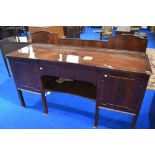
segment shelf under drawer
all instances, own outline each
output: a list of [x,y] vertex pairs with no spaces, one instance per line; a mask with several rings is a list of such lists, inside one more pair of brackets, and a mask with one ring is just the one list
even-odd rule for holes
[[44,89],[49,90],[61,92],[73,94],[84,97],[92,99],[94,99],[95,101],[96,97],[96,86],[90,83],[74,80],[73,81],[71,80],[66,80],[61,83],[60,83],[57,81],[61,78],[49,76],[43,76],[42,79],[42,81]]

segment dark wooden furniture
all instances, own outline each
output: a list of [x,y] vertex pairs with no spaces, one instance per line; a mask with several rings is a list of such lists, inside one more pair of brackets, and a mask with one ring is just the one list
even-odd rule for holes
[[9,76],[11,76],[9,70],[8,64],[7,63],[6,58],[5,56],[13,51],[17,50],[32,43],[45,43],[49,44],[64,45],[72,45],[76,46],[87,47],[106,48],[107,46],[107,42],[97,41],[87,40],[73,39],[69,38],[65,39],[61,38],[58,37],[58,34],[56,34],[44,31],[36,31],[38,32],[31,33],[31,38],[30,38],[28,43],[16,42],[4,41],[0,41],[0,47],[2,54],[5,65],[8,72]]
[[33,43],[45,43],[59,45],[70,45],[83,47],[87,47],[102,48],[107,48],[108,43],[105,41],[100,41],[88,40],[84,40],[69,38],[59,38],[57,34],[52,33],[45,31],[37,31],[39,32],[31,33],[31,40],[29,40]]
[[60,45],[70,45],[84,47],[104,48],[125,50],[141,52],[146,52],[147,43],[147,39],[141,38],[137,36],[129,35],[121,35],[110,37],[108,42],[106,41],[100,41],[88,40],[84,40],[69,38],[59,38],[57,34],[52,33],[45,31],[37,31],[39,32],[31,33],[31,42],[34,43],[44,43]]
[[105,108],[119,111],[131,114],[134,116],[131,126],[134,129],[143,99],[145,91],[149,78],[151,71],[150,65],[146,54],[145,53],[116,50],[107,49],[99,48],[90,48],[62,45],[33,44],[11,53],[7,55],[11,68],[17,89],[22,106],[26,106],[22,94],[22,90],[24,90],[41,94],[45,114],[48,113],[48,109],[45,96],[45,91],[50,90],[66,92],[75,94],[92,99],[96,100],[95,120],[94,125],[97,128],[98,122],[99,108]]
[[6,58],[6,55],[12,52],[13,51],[14,51],[30,44],[31,43],[25,43],[15,42],[1,41],[0,42],[0,47],[2,55],[6,68],[9,75],[10,76],[11,76],[10,73]]
[[49,26],[48,29],[48,31],[59,35],[57,36],[60,38],[66,38],[64,34],[64,27],[62,26]]
[[142,52],[146,52],[147,43],[147,39],[141,38],[136,36],[130,35],[117,35],[119,36],[110,37],[108,43],[107,48],[114,49],[126,50],[133,51]]
[[50,43],[50,40],[52,43],[56,43],[58,39],[58,35],[53,33],[51,33],[47,31],[36,31],[38,32],[31,33],[31,40],[29,40],[33,43]]

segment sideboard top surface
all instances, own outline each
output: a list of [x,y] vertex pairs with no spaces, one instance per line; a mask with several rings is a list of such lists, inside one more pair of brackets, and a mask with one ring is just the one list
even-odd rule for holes
[[26,58],[40,60],[46,60],[56,62],[72,63],[77,64],[91,66],[102,68],[107,68],[120,70],[127,71],[142,73],[151,74],[151,69],[147,55],[144,53],[135,52],[120,50],[116,50],[100,48],[88,48],[84,47],[66,46],[59,45],[45,44],[32,44],[25,47],[11,53],[7,55],[7,57]]

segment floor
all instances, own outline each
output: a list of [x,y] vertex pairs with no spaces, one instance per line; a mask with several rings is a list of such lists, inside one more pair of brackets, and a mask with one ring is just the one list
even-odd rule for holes
[[[27,108],[21,108],[20,103],[15,86],[13,79],[8,76],[1,54],[0,55],[0,87],[1,85],[0,94],[0,128],[13,128],[22,129],[26,128],[39,129],[52,129],[50,128],[64,129],[68,128],[73,129],[93,129],[94,118],[95,106],[95,102],[84,98],[73,95],[62,93],[58,93],[54,92],[50,94],[47,94],[47,100],[49,108],[49,114],[47,115],[43,114],[43,110],[42,106],[41,97],[38,95],[26,92],[24,92],[24,97],[26,102]],[[98,129],[117,129],[121,128],[125,129],[129,127],[132,120],[132,116],[125,114],[120,113],[102,109],[101,108],[99,118],[99,124]],[[149,111],[151,104],[152,98],[153,100],[154,91],[150,90],[147,90],[144,98],[142,106],[137,123],[136,128],[150,128],[149,115]],[[98,34],[89,35],[93,29],[87,28],[85,33],[82,37],[86,37],[91,39],[99,37]],[[148,44],[149,48],[154,47],[154,43],[150,42]]]

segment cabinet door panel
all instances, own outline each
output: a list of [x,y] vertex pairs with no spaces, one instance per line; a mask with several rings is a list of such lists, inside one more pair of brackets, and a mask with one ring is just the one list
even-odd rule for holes
[[19,60],[11,60],[9,61],[11,66],[12,70],[16,85],[18,88],[27,90],[31,91],[35,91],[37,92],[41,90],[41,82],[39,77],[38,66],[37,61],[33,61],[32,59],[32,61],[22,60],[22,62],[19,58]]
[[138,101],[138,97],[140,97],[137,92],[141,89],[141,85],[139,85],[143,82],[139,79],[134,79],[121,77],[108,75],[107,77],[103,77],[103,79],[100,79],[98,82],[99,87],[98,88],[98,93],[97,102],[101,103],[100,104],[118,107],[135,111],[138,107],[139,105]]

